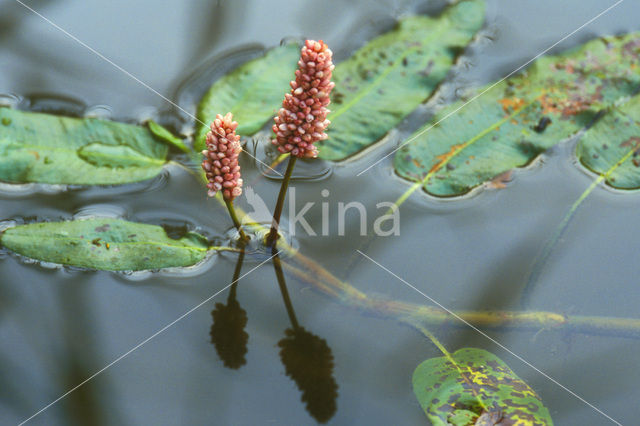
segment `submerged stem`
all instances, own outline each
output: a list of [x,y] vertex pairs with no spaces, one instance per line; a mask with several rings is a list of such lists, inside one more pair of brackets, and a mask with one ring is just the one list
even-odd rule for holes
[[552,235],[546,243],[542,251],[536,258],[533,264],[526,284],[522,292],[520,303],[523,308],[527,307],[532,293],[542,270],[555,246],[566,230],[575,213],[582,203],[600,183],[608,179],[611,174],[622,164],[630,158],[636,151],[636,147],[630,150],[617,162],[608,170],[598,176],[573,204],[559,225],[557,226]]
[[567,229],[570,222],[580,205],[588,196],[604,179],[604,175],[600,175],[581,195],[571,207],[555,230],[551,237],[547,241],[541,252],[534,261],[527,281],[521,295],[520,304],[523,308],[528,306],[528,302],[544,266],[555,246]]
[[290,156],[278,197],[276,206],[274,212],[272,226],[266,242],[268,246],[275,244],[278,237],[278,231],[280,219],[289,183],[295,164],[297,157],[294,156]]

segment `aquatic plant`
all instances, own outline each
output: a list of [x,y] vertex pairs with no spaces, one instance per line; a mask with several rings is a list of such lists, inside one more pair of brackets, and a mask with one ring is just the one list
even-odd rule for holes
[[295,80],[291,81],[291,93],[286,93],[282,106],[274,120],[272,129],[276,136],[272,141],[281,153],[290,153],[290,157],[281,187],[274,214],[272,228],[267,240],[267,244],[272,244],[276,241],[280,217],[290,178],[297,158],[317,158],[318,150],[314,143],[327,138],[325,131],[330,122],[326,118],[329,111],[327,107],[330,102],[330,94],[335,85],[331,80],[334,67],[332,60],[332,52],[323,41],[306,40],[300,54],[299,67],[295,72]]
[[[277,230],[288,185],[297,158],[318,158],[318,144],[325,160],[344,159],[379,141],[422,101],[430,97],[461,50],[481,23],[482,13],[471,23],[444,15],[431,23],[460,27],[463,31],[452,38],[450,30],[433,31],[423,16],[406,19],[395,30],[370,43],[339,66],[335,74],[340,93],[333,92],[336,110],[328,116],[329,94],[333,90],[331,52],[323,42],[308,40],[300,52],[299,68],[272,126],[275,146],[289,162],[280,191],[269,240],[278,281],[292,325],[278,345],[285,370],[303,392],[302,398],[316,421],[326,421],[335,413],[337,385],[333,376],[334,358],[326,341],[298,325],[284,281],[283,265],[290,273],[351,308],[413,326],[431,340],[445,356],[426,360],[414,375],[415,392],[429,419],[459,424],[507,422],[523,416],[551,425],[548,412],[532,389],[492,353],[468,347],[449,353],[424,326],[476,326],[496,330],[536,331],[551,329],[574,333],[639,338],[640,320],[632,318],[588,317],[541,311],[450,311],[366,295],[284,242],[276,248]],[[399,146],[393,165],[400,176],[416,183],[395,202],[398,207],[418,188],[440,197],[457,196],[481,186],[501,189],[514,168],[529,164],[549,147],[588,127],[575,149],[582,166],[598,176],[584,194],[576,201],[534,266],[534,279],[580,203],[602,183],[622,190],[639,188],[637,89],[639,74],[628,72],[639,64],[640,42],[637,34],[595,40],[572,52],[537,60],[526,73],[480,87],[477,102],[469,104],[469,97],[446,107]],[[237,283],[244,256],[245,237],[232,204],[242,193],[237,126],[231,113],[215,117],[206,136],[194,141],[195,146],[206,143],[202,165],[209,195],[225,203],[241,237],[239,247],[213,247],[205,236],[190,231],[174,239],[163,227],[113,219],[86,219],[14,226],[0,234],[2,246],[31,258],[101,270],[141,270],[194,265],[214,250],[240,252],[227,305],[216,303],[210,337],[226,367],[237,368],[245,363],[247,315],[236,300]],[[13,183],[27,182],[98,185],[135,182],[157,176],[168,162],[168,150],[189,151],[182,139],[150,121],[147,128],[88,118],[70,118],[2,108],[0,112],[5,159],[0,166],[0,180]],[[258,62],[230,73],[232,84],[220,78],[218,89],[236,94],[225,99],[216,92],[206,98],[235,103],[250,116],[260,109],[260,117],[239,121],[257,131],[277,106],[285,83],[299,49],[286,45],[279,56],[275,50]],[[483,1],[462,1],[455,4],[467,13]],[[263,93],[255,87],[276,89],[276,97]],[[334,120],[327,142],[315,143],[327,139],[328,118]],[[218,105],[210,111],[234,111]],[[243,75],[247,84],[238,83],[237,72]],[[281,263],[278,252],[291,256]],[[440,403],[444,393],[449,404]],[[97,143],[95,133],[103,135]]]

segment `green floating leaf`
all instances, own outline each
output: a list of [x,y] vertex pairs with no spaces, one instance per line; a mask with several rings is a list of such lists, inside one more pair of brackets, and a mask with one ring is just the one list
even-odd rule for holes
[[6,230],[0,236],[0,243],[11,251],[27,257],[42,261],[99,270],[120,271],[124,270],[131,271],[190,266],[204,259],[208,249],[207,238],[193,232],[188,232],[179,239],[170,238],[162,227],[110,218],[92,218],[72,221],[35,223],[17,226]]
[[333,75],[336,86],[332,92],[329,119],[331,123],[328,129],[329,138],[319,143],[320,155],[325,160],[342,160],[357,153],[378,141],[431,95],[449,71],[457,56],[482,26],[484,21],[485,7],[483,0],[464,0],[446,9],[439,17],[414,16],[401,20],[396,29],[374,39],[345,61],[337,65]]
[[150,119],[147,123],[149,129],[157,138],[186,153],[190,152],[190,149],[187,147],[182,139],[174,135],[168,130],[154,121]]
[[640,96],[639,94],[619,108],[614,108],[593,126],[580,140],[576,149],[577,156],[582,164],[593,172],[603,175],[604,179],[608,185],[618,189],[640,189]]
[[526,72],[491,87],[490,85],[478,91],[480,96],[465,106],[462,100],[444,109],[429,123],[412,135],[394,157],[395,171],[403,178],[421,183],[428,193],[438,196],[455,196],[464,194],[477,186],[489,181],[514,168],[526,166],[541,153],[579,130],[592,121],[598,111],[633,93],[640,83],[640,74],[636,70],[640,64],[640,32],[623,36],[597,39],[565,54],[539,59]]
[[162,171],[168,149],[166,145],[155,139],[150,131],[144,127],[92,118],[80,119],[39,113],[27,112],[6,108],[0,108],[0,181],[12,183],[31,183],[95,185],[110,185],[137,182],[155,177]]
[[208,126],[215,118],[216,114],[225,114],[232,111],[235,120],[239,123],[237,130],[238,134],[244,136],[252,135],[262,128],[267,121],[276,115],[277,111],[281,104],[285,94],[290,90],[289,82],[293,79],[300,53],[300,47],[294,43],[289,43],[269,50],[264,56],[247,62],[215,82],[202,99],[197,110],[197,124],[194,145],[197,151],[204,149],[206,133],[210,130]]
[[491,353],[481,349],[471,348],[462,348],[451,355],[457,366],[453,364],[445,356],[430,359],[421,363],[414,372],[412,381],[414,393],[430,421],[435,425],[507,424],[512,425],[552,425],[552,419],[537,394],[500,359]]

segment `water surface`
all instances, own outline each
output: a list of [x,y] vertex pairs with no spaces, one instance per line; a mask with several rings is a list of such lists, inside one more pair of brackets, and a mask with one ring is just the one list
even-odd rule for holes
[[[0,259],[0,423],[19,423],[232,281],[235,256],[213,258],[204,273],[181,276],[158,274],[130,277],[117,274],[42,267],[4,253]],[[237,290],[238,302],[247,311],[249,340],[245,366],[235,371],[224,367],[208,339],[215,302],[225,303],[228,293],[223,293],[35,418],[32,424],[313,424],[294,383],[284,373],[276,345],[290,325],[270,263],[243,278]],[[438,200],[416,191],[401,208],[401,236],[376,239],[367,246],[366,253],[449,309],[518,309],[518,300],[532,262],[566,212],[594,178],[575,167],[571,140],[547,153],[531,167],[517,171],[506,189],[479,191],[461,200]],[[260,1],[105,2],[41,0],[27,3],[167,97],[180,100],[185,81],[204,63],[250,45],[275,46],[285,37],[324,38],[341,59],[370,38],[388,28],[402,14],[439,10],[440,2],[347,0],[322,2]],[[288,276],[288,287],[299,323],[328,342],[335,359],[334,377],[339,387],[334,424],[422,424],[427,421],[411,391],[411,373],[421,361],[440,354],[431,343],[411,329],[396,322],[362,314],[314,290],[309,284]],[[4,0],[0,31],[0,93],[17,95],[20,107],[50,110],[61,103],[49,99],[65,97],[64,112],[77,115],[96,108],[106,116],[130,121],[157,116],[189,128],[192,124],[156,95],[12,0]],[[598,188],[582,205],[545,267],[531,301],[531,309],[568,314],[638,317],[637,250],[640,228],[633,226],[640,204],[640,196]],[[1,191],[0,219],[33,217],[52,221],[89,210],[152,223],[184,223],[210,236],[223,236],[231,225],[225,212],[186,172],[173,167],[160,183],[132,187],[55,190],[32,188],[20,193]],[[494,338],[623,424],[634,424],[637,417],[640,342],[616,337],[575,335],[543,330],[538,333],[490,331]],[[486,38],[470,49],[454,76],[453,88],[481,84],[502,77],[599,13],[609,1],[524,2],[488,1]],[[297,206],[316,201],[307,218],[320,230],[322,190],[328,189],[332,215],[337,214],[337,202],[361,201],[368,208],[370,230],[380,201],[394,201],[409,185],[393,175],[389,159],[359,177],[355,175],[389,151],[416,126],[410,119],[369,155],[336,166],[328,178],[295,183]],[[363,245],[356,214],[349,216],[346,237],[337,236],[334,215],[331,236],[296,236],[301,251],[362,291],[404,301],[429,304],[425,298],[362,257],[353,265],[354,251]],[[557,425],[607,424],[606,418],[472,330],[434,330],[451,351],[466,346],[482,347],[498,355],[542,397]],[[554,49],[554,53],[600,35],[638,30],[639,5],[627,1]],[[242,160],[245,179],[272,209],[280,182],[263,178],[249,157]],[[247,261],[244,272],[258,265]],[[237,200],[242,207],[250,208],[245,199]]]

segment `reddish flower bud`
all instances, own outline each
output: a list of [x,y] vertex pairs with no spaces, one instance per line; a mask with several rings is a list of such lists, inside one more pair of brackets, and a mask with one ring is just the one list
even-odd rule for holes
[[207,150],[202,151],[204,158],[202,165],[208,181],[208,196],[213,197],[217,191],[221,191],[225,200],[231,201],[242,193],[242,182],[238,161],[238,157],[242,149],[239,136],[235,133],[238,123],[234,121],[231,113],[227,113],[224,117],[219,113],[211,124],[211,130],[206,135],[206,142]]
[[318,154],[318,150],[313,144],[319,140],[325,140],[327,136],[324,131],[330,122],[326,118],[329,111],[326,107],[330,104],[329,95],[335,84],[331,80],[332,72],[334,68],[332,61],[332,52],[322,40],[318,41],[307,40],[301,50],[299,68],[295,73],[296,79],[290,83],[292,89],[290,94],[286,94],[282,106],[274,120],[272,129],[276,136],[272,141],[281,153],[289,152],[294,156],[302,158],[315,158]]

